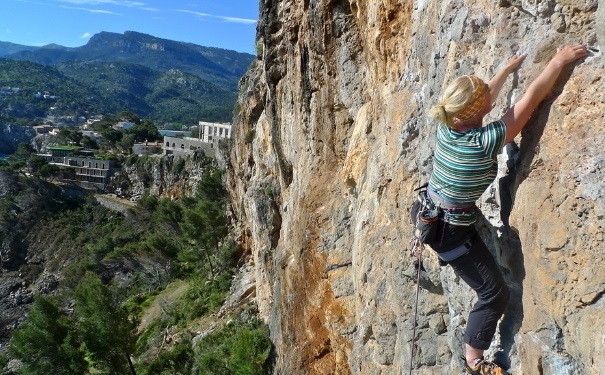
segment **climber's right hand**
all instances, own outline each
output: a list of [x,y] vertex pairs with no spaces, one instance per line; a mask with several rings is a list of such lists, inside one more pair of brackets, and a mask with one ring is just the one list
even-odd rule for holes
[[572,44],[558,49],[556,55],[552,58],[551,62],[559,64],[563,66],[575,61],[588,55],[588,51],[586,47],[580,44]]

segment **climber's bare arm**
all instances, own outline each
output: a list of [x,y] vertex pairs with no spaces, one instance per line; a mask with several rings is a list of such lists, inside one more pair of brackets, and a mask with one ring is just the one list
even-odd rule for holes
[[575,44],[566,46],[558,51],[545,68],[531,84],[521,99],[506,112],[502,119],[507,127],[506,143],[511,142],[518,133],[523,129],[533,112],[551,90],[565,65],[584,57],[588,54],[586,47],[579,44]]
[[495,102],[499,94],[501,89],[509,74],[510,74],[522,63],[526,56],[526,55],[513,56],[508,62],[507,62],[505,66],[496,73],[488,83],[490,93],[491,103],[492,107]]

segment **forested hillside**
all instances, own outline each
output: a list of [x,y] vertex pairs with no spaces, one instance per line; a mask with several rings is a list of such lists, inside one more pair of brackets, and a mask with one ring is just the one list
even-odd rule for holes
[[129,111],[158,122],[174,122],[194,124],[201,119],[208,121],[229,122],[231,118],[236,95],[220,88],[194,75],[175,70],[160,72],[138,65],[123,63],[87,63],[77,62],[61,63],[55,68],[25,61],[0,60],[0,88],[2,92],[0,99],[0,119],[25,125],[38,123],[47,116],[85,116],[91,114],[103,114]]
[[227,308],[217,315],[229,291],[236,266],[242,254],[228,236],[227,220],[225,216],[227,197],[222,181],[222,173],[210,158],[200,157],[186,160],[134,158],[129,161],[133,166],[150,163],[161,163],[166,173],[175,173],[183,178],[193,171],[202,174],[198,188],[191,194],[176,200],[147,195],[136,204],[131,204],[125,215],[102,206],[91,196],[84,196],[56,185],[36,167],[36,156],[22,147],[7,162],[0,162],[0,249],[2,256],[0,289],[2,326],[0,343],[3,350],[0,362],[7,373],[38,374],[134,373],[141,374],[259,374],[269,353],[270,343],[266,327],[255,319],[254,306],[244,304],[239,308]]

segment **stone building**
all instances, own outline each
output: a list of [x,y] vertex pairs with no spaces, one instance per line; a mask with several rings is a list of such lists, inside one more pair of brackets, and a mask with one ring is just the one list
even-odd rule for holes
[[226,124],[214,123],[199,121],[199,138],[185,137],[182,138],[176,137],[165,136],[163,147],[165,155],[193,155],[194,151],[202,150],[205,156],[211,157],[215,157],[221,141],[231,138],[231,124]]
[[163,145],[164,155],[188,156],[193,154],[199,150],[203,151],[205,156],[213,157],[215,156],[216,150],[218,147],[214,145],[216,144],[203,142],[202,140],[194,138],[182,138],[165,136]]

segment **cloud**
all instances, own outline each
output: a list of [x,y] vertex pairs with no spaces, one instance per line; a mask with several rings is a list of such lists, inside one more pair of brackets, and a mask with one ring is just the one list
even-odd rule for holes
[[92,13],[108,14],[115,15],[120,15],[117,13],[105,10],[96,9],[92,9],[77,7],[65,6],[61,6],[62,8],[69,9],[79,10],[86,11]]
[[227,22],[239,23],[246,24],[256,24],[257,22],[256,20],[239,18],[232,17],[216,16],[216,17],[221,19]]
[[229,22],[245,24],[256,24],[257,22],[256,20],[240,18],[224,16],[215,15],[204,13],[188,10],[184,10],[180,9],[182,10],[177,10],[177,12],[180,12],[193,14],[202,17],[210,17],[219,19],[225,22]]
[[144,2],[121,0],[57,0],[57,1],[76,5],[91,6],[101,5],[110,6],[118,6],[134,8],[138,8],[149,11],[160,11],[156,8],[148,7]]
[[189,13],[192,14],[202,17],[213,17],[211,16],[213,15],[204,13],[188,10],[177,10],[177,12]]
[[108,0],[58,0],[58,1],[66,3],[74,4],[79,5],[115,5],[119,6],[138,7],[146,5],[141,2],[130,1]]
[[92,35],[91,33],[87,32],[86,32],[79,38],[84,39],[89,39]]

